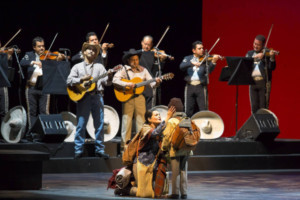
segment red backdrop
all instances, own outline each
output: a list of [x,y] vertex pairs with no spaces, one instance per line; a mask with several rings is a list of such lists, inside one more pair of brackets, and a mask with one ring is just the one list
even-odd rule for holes
[[[299,12],[300,6],[300,1],[296,0],[285,1],[279,0],[255,0],[247,1],[233,0],[229,1],[211,0],[203,0],[203,25],[202,29],[203,35],[203,41],[205,48],[209,49],[220,36],[220,41],[211,53],[226,56],[244,56],[248,50],[251,50],[254,39],[257,34],[263,34],[266,38],[273,23],[273,30],[269,40],[268,47],[280,51],[280,55],[276,57],[277,65],[276,69],[273,73],[273,76],[270,105],[270,110],[279,118],[279,127],[281,132],[278,138],[287,138],[300,139],[300,134],[298,126],[300,122],[298,101],[300,96],[300,85],[298,82],[300,71],[298,64],[298,51],[300,31],[300,16]],[[219,62],[215,70],[210,76],[209,95],[209,109],[219,114],[223,120],[225,125],[225,131],[223,136],[227,137],[235,135],[235,117],[236,87],[228,85],[227,82],[221,82],[218,80],[223,67],[227,65],[225,60]],[[238,113],[238,128],[240,128],[243,124],[251,115],[249,97],[249,86],[239,86]]]

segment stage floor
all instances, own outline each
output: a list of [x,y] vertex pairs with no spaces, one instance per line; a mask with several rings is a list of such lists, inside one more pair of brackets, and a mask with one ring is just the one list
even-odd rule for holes
[[[300,199],[300,172],[289,172],[273,173],[250,172],[237,171],[233,173],[231,172],[210,173],[208,172],[190,172],[188,175],[188,199],[193,199],[204,200],[208,199],[227,200],[251,200],[267,199],[278,200],[293,200]],[[76,174],[43,174],[43,188],[39,190],[4,191],[0,191],[0,199],[33,200],[83,200],[106,199],[142,199],[144,198],[124,197],[120,197],[114,196],[114,191],[110,189],[106,191],[107,181],[111,175],[111,173],[80,173]]]

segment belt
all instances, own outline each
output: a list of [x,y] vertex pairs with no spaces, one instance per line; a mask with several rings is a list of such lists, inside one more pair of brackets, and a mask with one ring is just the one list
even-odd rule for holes
[[263,80],[263,77],[261,76],[257,76],[255,77],[252,78],[256,81],[259,81]]
[[195,86],[201,84],[200,80],[196,80],[188,82],[190,85],[194,85]]
[[88,93],[91,95],[99,94],[103,96],[104,92],[102,91],[93,91]]

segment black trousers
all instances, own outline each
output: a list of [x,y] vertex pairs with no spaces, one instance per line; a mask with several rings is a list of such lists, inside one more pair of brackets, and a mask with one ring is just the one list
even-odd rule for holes
[[7,87],[0,87],[0,124],[1,126],[2,120],[7,112],[8,112],[9,103],[8,100],[8,91]]
[[[206,110],[207,110],[206,97],[206,93],[207,87],[201,84],[197,85],[193,85],[187,84],[185,88],[185,110],[188,117],[190,117],[195,113],[199,111]],[[198,106],[198,110],[194,108],[197,106],[196,105]]]
[[151,109],[153,105],[152,106],[153,96],[153,89],[150,87],[152,86],[146,85],[144,90],[143,94],[145,98],[146,106],[146,110],[150,110]]
[[261,80],[259,81],[255,81],[255,85],[250,85],[250,89],[249,87],[250,93],[250,100],[252,113],[257,113],[255,112],[261,108],[266,108],[266,84],[265,80]]
[[50,95],[48,94],[42,94],[42,90],[38,90],[33,87],[28,87],[30,88],[26,88],[25,92],[28,114],[28,120],[29,128],[32,128],[37,118],[38,114],[49,114],[49,109]]

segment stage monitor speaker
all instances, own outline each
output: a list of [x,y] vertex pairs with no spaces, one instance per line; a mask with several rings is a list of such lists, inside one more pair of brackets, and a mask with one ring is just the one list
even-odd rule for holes
[[259,141],[271,141],[275,139],[276,137],[280,132],[278,125],[278,122],[272,114],[252,114],[250,117],[243,125],[238,131],[236,135],[236,138],[241,139],[249,139]]
[[48,115],[44,114],[40,114],[37,119],[31,130],[31,133],[34,133],[38,135],[40,141],[45,142],[52,142],[54,143],[59,142],[63,142],[68,134],[64,121],[61,114],[54,114]]

